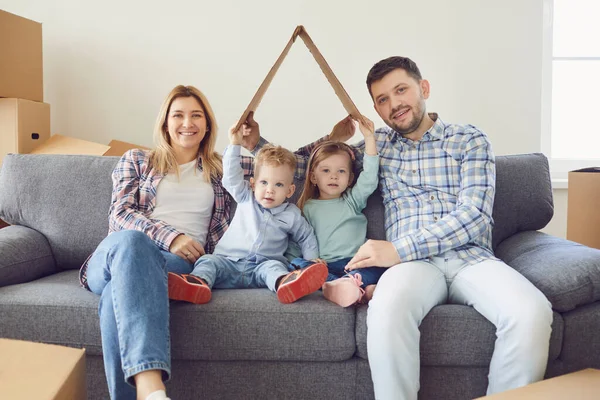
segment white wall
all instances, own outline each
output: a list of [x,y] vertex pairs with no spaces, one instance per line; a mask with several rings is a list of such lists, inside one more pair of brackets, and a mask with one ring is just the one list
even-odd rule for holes
[[551,221],[542,231],[559,237],[566,238],[567,226],[567,205],[568,191],[565,189],[556,189],[553,191],[554,207],[554,215]]
[[[474,0],[369,1],[359,0],[268,0],[172,1],[161,3],[136,0],[95,2],[78,0],[0,0],[0,8],[43,23],[45,101],[51,104],[52,132],[104,143],[113,138],[152,146],[151,132],[160,103],[175,84],[192,84],[204,91],[215,110],[221,129],[218,150],[227,144],[226,129],[238,119],[298,24],[303,24],[360,110],[379,125],[383,124],[374,111],[364,82],[369,68],[380,59],[393,55],[408,56],[415,60],[433,87],[428,109],[439,113],[448,122],[471,123],[488,132],[497,155],[541,151],[542,0],[505,0],[501,2]],[[335,122],[345,116],[345,111],[303,43],[299,40],[290,52],[256,114],[264,136],[288,147],[296,147],[327,133]]]

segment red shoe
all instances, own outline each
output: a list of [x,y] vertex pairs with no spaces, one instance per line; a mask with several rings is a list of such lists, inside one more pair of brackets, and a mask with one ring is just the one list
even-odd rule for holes
[[324,283],[328,275],[328,270],[326,265],[322,263],[316,263],[304,268],[290,272],[281,279],[277,291],[278,300],[282,303],[287,304],[294,302],[303,297],[318,290]]
[[205,281],[196,276],[189,274],[178,274],[170,272],[168,274],[168,293],[169,299],[184,301],[196,304],[204,304],[209,302],[211,298],[211,290],[208,286]]

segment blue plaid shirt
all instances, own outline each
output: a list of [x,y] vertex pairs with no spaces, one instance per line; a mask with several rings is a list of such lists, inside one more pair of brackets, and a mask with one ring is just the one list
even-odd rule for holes
[[[380,160],[379,185],[385,208],[385,227],[387,240],[394,244],[402,262],[424,259],[454,250],[459,257],[470,265],[488,259],[495,259],[491,248],[492,212],[495,190],[495,162],[490,143],[485,133],[471,125],[446,124],[435,114],[430,114],[435,123],[418,142],[403,137],[388,127],[377,129],[375,133]],[[355,146],[357,161],[361,160],[364,153],[364,141]]]

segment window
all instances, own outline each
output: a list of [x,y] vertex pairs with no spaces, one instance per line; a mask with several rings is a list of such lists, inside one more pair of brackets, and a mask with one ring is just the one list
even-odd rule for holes
[[542,148],[550,159],[553,178],[566,179],[568,170],[589,166],[600,166],[600,0],[544,0],[544,54],[542,122]]

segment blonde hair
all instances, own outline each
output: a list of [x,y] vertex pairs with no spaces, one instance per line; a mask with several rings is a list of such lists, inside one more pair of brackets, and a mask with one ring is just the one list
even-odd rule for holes
[[175,99],[182,97],[194,97],[199,103],[203,109],[207,122],[206,133],[200,144],[197,157],[201,158],[203,174],[207,182],[211,182],[212,179],[220,179],[222,175],[222,160],[220,155],[214,151],[218,127],[214,113],[205,95],[199,90],[192,86],[187,86],[179,85],[174,87],[162,103],[154,128],[154,139],[156,146],[151,155],[151,165],[158,170],[161,176],[173,171],[179,176],[179,168],[167,129],[167,118],[171,105]]
[[257,179],[261,166],[266,165],[278,167],[284,165],[290,167],[293,176],[296,168],[296,156],[289,150],[280,146],[276,146],[271,144],[266,144],[255,157],[254,168],[254,177]]
[[324,141],[315,147],[309,159],[302,193],[296,205],[302,210],[307,201],[311,199],[317,198],[321,195],[318,186],[312,184],[311,177],[315,170],[322,161],[336,154],[345,154],[349,155],[350,161],[350,175],[347,189],[354,185],[353,161],[355,157],[352,148],[348,145],[342,142]]

